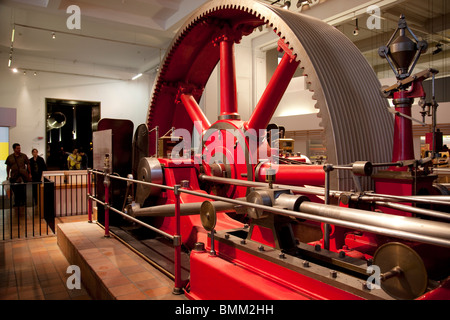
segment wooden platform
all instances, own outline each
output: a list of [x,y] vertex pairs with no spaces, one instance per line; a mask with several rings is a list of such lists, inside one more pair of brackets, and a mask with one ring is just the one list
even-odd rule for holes
[[174,286],[174,281],[150,264],[139,255],[113,236],[109,238],[104,238],[104,230],[95,223],[89,223],[87,221],[67,224],[59,224],[57,228],[57,238],[58,244],[70,264],[80,266],[81,280],[84,286],[94,300],[188,300],[184,295],[176,295],[172,293]]

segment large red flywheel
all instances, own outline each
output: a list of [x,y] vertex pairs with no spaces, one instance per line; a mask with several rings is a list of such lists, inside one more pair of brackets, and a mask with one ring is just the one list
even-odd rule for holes
[[[370,159],[373,163],[390,161],[393,131],[392,118],[386,107],[387,101],[379,93],[380,84],[369,64],[350,40],[338,30],[319,20],[254,1],[242,1],[211,1],[199,8],[176,35],[162,63],[153,91],[151,104],[149,108],[147,125],[150,130],[158,125],[160,132],[166,132],[172,128],[183,128],[191,131],[200,129],[204,132],[212,126],[221,130],[231,127],[240,129],[244,135],[249,130],[265,129],[277,107],[296,69],[302,68],[312,91],[325,133],[328,162],[336,164],[345,164],[364,159]],[[279,37],[279,48],[285,52],[283,58],[249,119],[241,119],[238,112],[235,65],[234,45],[262,25],[272,28]],[[220,63],[220,113],[218,122],[211,125],[198,105],[211,74],[218,63]],[[344,190],[350,188],[352,181],[344,172],[333,180],[332,188]],[[243,169],[239,169],[234,178],[252,180],[252,172],[240,172],[251,168],[247,166]],[[149,139],[150,154],[156,149],[154,139]],[[201,128],[194,129],[194,121],[201,124]]]

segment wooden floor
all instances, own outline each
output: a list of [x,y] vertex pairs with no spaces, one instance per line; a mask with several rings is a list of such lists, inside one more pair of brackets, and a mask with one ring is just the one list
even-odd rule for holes
[[[129,300],[186,300],[186,296],[172,294],[174,284],[172,280],[152,266],[114,237],[104,238],[104,230],[95,223],[87,223],[87,216],[74,216],[57,218],[58,229],[55,235],[24,239],[0,241],[0,300],[95,300],[106,299]],[[81,272],[82,284],[81,289],[69,289],[67,285],[68,278],[73,274],[67,272],[67,267],[78,262]]]
[[[0,241],[0,300],[90,300],[92,299],[82,284],[81,290],[69,290],[65,284],[69,275],[66,272],[69,265],[68,261],[62,253],[57,243],[56,235],[52,235],[46,236],[23,239],[17,239]],[[76,221],[86,220],[85,215],[65,218],[57,218],[57,223],[68,223]]]

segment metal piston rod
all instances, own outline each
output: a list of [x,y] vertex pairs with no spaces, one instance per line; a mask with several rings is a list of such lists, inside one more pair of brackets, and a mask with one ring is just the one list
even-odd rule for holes
[[[128,213],[132,216],[137,218],[142,217],[152,217],[156,216],[171,217],[175,215],[175,204],[169,204],[165,205],[161,205],[134,209],[131,205],[128,209]],[[180,215],[184,216],[189,215],[196,215],[200,213],[201,206],[203,202],[196,202],[192,203],[184,203],[180,204]],[[216,211],[235,210],[236,206],[235,204],[230,203],[222,201],[215,201],[211,202],[214,207]],[[247,200],[244,198],[238,198],[237,200],[243,201]]]
[[[226,199],[226,201],[237,205],[250,207],[290,217],[332,224],[358,230],[371,232],[387,236],[426,243],[450,248],[450,224],[438,222],[423,220],[415,218],[394,216],[386,214],[378,213],[376,217],[368,220],[358,219],[358,214],[366,214],[368,218],[373,212],[368,212],[363,210],[353,209],[309,202],[305,200],[299,207],[299,212],[292,211],[269,206],[246,202],[233,199]],[[225,198],[207,194],[201,194],[197,192],[189,190],[183,190],[182,192],[215,200],[225,200]],[[404,231],[404,226],[408,231]],[[350,220],[343,220],[345,218]]]
[[[292,211],[261,205],[229,199],[229,201],[238,205],[242,205],[265,210],[282,215],[332,224],[359,230],[372,232],[388,236],[422,242],[446,247],[450,247],[450,224],[439,222],[425,220],[409,217],[403,217],[374,212],[368,212],[364,210],[353,209],[303,201],[299,207],[299,212]],[[212,181],[216,179],[222,182],[233,179],[201,176],[205,180]],[[256,187],[255,183],[240,180],[241,185],[248,184]],[[222,200],[220,197],[209,195],[205,197],[212,199]],[[186,194],[193,192],[185,190]],[[263,184],[265,188],[268,184]]]
[[[450,206],[450,196],[428,196],[424,195],[416,196],[399,196],[383,194],[379,194],[370,192],[358,197],[358,201],[365,201],[369,202],[378,201],[404,202],[419,203],[432,204]],[[265,188],[269,186],[267,183],[241,180],[221,177],[210,176],[203,174],[199,174],[199,180],[224,184],[247,187],[261,187]],[[280,188],[289,189],[294,192],[305,194],[321,196],[325,196],[325,189],[322,187],[304,187],[288,185],[273,184],[273,188]],[[330,190],[330,197],[338,198],[343,194],[348,192],[337,191],[335,190]]]

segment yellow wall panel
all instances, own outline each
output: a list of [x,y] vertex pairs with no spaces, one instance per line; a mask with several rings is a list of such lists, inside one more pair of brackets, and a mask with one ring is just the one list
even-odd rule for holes
[[9,143],[7,142],[0,142],[0,161],[5,161],[9,154]]

